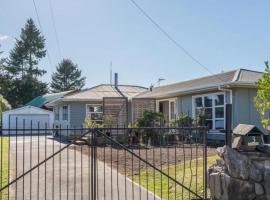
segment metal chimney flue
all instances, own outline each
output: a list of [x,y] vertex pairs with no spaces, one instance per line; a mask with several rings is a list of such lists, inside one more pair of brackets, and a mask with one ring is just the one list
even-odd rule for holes
[[117,89],[118,85],[118,73],[115,73],[114,76],[114,85]]

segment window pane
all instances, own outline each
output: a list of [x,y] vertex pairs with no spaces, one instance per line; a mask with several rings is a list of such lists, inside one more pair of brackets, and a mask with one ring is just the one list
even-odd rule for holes
[[210,96],[206,96],[205,98],[204,96],[205,106],[206,107],[212,107],[212,97]]
[[213,118],[212,113],[212,108],[206,108],[205,111],[205,119],[212,119]]
[[202,103],[202,97],[197,97],[199,98],[195,98],[195,107],[202,107],[203,106]]
[[103,114],[101,113],[92,113],[91,116],[91,120],[102,120],[103,118]]
[[215,105],[218,105],[216,106],[220,105],[224,105],[224,95],[223,94],[221,95],[216,95],[215,98]]
[[216,120],[215,123],[215,124],[216,127],[214,128],[219,129],[224,129],[224,120]]
[[102,112],[102,106],[100,105],[94,107],[94,112]]
[[102,110],[102,106],[100,105],[89,105],[88,107],[88,111],[91,112],[104,112]]
[[224,107],[217,107],[219,108],[215,108],[215,118],[224,118]]
[[211,120],[205,120],[205,127],[206,125],[209,129],[213,129],[213,121]]

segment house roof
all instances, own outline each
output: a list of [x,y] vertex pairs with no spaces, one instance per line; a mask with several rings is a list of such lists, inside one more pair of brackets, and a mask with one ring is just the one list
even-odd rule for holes
[[147,91],[140,94],[135,97],[138,98],[166,98],[180,95],[193,93],[210,90],[217,89],[218,87],[222,87],[243,86],[255,86],[255,82],[261,77],[263,73],[244,69],[237,69],[231,71],[219,73],[219,74],[212,75],[181,82],[175,83],[153,88],[152,91]]
[[67,91],[58,93],[47,94],[40,96],[37,97],[32,100],[26,104],[26,106],[30,106],[39,107],[39,108],[45,105],[46,104],[59,99],[65,96],[66,95],[71,93],[75,91],[72,90],[71,91]]
[[[142,92],[146,91],[147,89],[143,87],[139,86],[127,85],[119,85],[117,90],[113,85],[107,84],[102,84],[97,86],[96,86],[79,92],[67,95],[59,100],[60,101],[102,101],[104,97],[122,97],[122,93],[126,98],[131,98],[137,95]],[[54,103],[56,102],[55,100]]]
[[37,113],[39,114],[44,113],[51,114],[54,112],[44,109],[34,106],[28,105],[26,106],[25,106],[17,108],[3,112],[4,116],[6,114],[15,114],[13,113],[18,114],[37,114]]

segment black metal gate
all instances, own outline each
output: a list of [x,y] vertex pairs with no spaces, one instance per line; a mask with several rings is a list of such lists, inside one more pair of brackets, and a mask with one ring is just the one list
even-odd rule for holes
[[[37,130],[15,129],[2,130],[0,145],[0,200],[13,199],[89,199],[93,200],[100,199],[130,199],[134,200],[153,199],[207,199],[206,184],[207,155],[206,140],[207,129],[203,127],[189,127],[185,128],[165,127],[129,128],[119,126],[114,128],[76,129],[65,128]],[[71,134],[80,135],[75,139],[69,138]],[[57,131],[59,137],[53,137],[53,133]],[[23,134],[26,130],[29,134]],[[36,131],[37,135],[31,134]]]

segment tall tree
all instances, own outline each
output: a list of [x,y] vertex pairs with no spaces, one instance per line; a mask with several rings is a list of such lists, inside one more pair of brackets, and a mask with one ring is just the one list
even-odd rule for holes
[[9,95],[5,98],[14,106],[23,105],[35,97],[43,94],[47,92],[47,84],[37,79],[46,73],[46,71],[39,68],[39,61],[46,56],[45,39],[35,25],[33,20],[31,18],[27,20],[24,28],[21,29],[20,39],[16,39],[15,46],[11,51],[5,68],[8,74],[13,81],[11,90],[9,91]]
[[77,89],[81,89],[85,84],[85,80],[86,78],[81,76],[81,70],[79,70],[77,64],[75,64],[69,59],[63,59],[58,65],[55,73],[53,73],[52,78],[51,88],[53,92],[58,92],[72,90]]
[[255,105],[261,117],[261,121],[264,127],[265,128],[269,130],[270,126],[270,67],[268,62],[266,60],[265,64],[266,68],[265,67],[265,72],[262,77],[262,78],[257,81],[259,82],[256,82],[256,86],[258,90],[257,89],[257,94],[254,100],[255,101]]
[[[12,80],[10,78],[8,73],[6,69],[7,64],[6,61],[7,59],[3,57],[1,57],[0,60],[0,94],[4,96],[5,97],[10,93],[10,89],[12,85]],[[0,55],[4,52],[0,51]],[[1,48],[1,44],[0,46]]]

